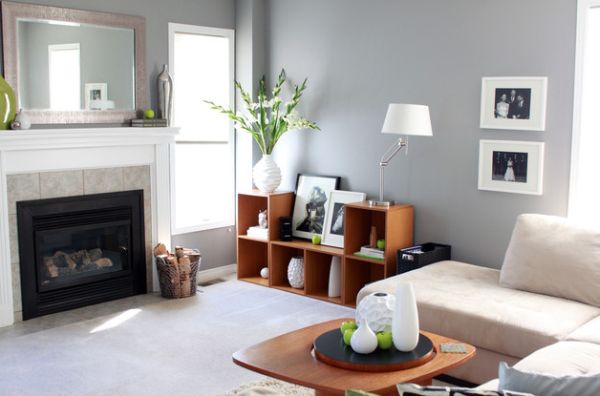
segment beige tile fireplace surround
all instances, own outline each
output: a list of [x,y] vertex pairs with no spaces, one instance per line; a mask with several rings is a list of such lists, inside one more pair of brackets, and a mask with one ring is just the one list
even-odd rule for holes
[[62,129],[7,132],[0,135],[0,236],[0,328],[20,320],[22,316],[16,202],[20,201],[135,190],[144,190],[144,217],[148,290],[156,290],[157,286],[150,252],[151,246],[159,240],[170,242],[170,159],[171,145],[178,130],[174,128],[99,128],[95,129]]
[[20,278],[20,269],[18,243],[17,218],[16,202],[20,201],[94,194],[135,190],[144,190],[144,202],[146,258],[146,276],[148,290],[152,290],[152,257],[151,253],[152,239],[151,188],[151,168],[148,164],[143,166],[106,168],[96,169],[86,169],[7,175],[7,194],[9,225],[10,251],[12,272],[13,302],[15,321],[22,321],[22,312]]

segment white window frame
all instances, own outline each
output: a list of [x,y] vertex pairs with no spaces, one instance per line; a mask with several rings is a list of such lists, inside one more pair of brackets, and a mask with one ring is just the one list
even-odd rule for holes
[[[52,86],[50,83],[52,79],[53,73],[53,69],[51,59],[52,53],[56,51],[77,50],[80,56],[77,58],[78,64],[77,66],[78,74],[77,78],[79,87],[78,94],[79,108],[81,108],[81,54],[80,43],[68,43],[66,44],[48,44],[48,65],[49,97],[49,108],[52,109],[52,91],[51,93]],[[58,110],[64,110],[62,109],[55,109]]]
[[585,40],[587,32],[587,19],[589,10],[593,8],[600,8],[600,0],[578,0],[577,5],[577,26],[576,49],[575,67],[574,90],[574,106],[572,136],[571,159],[569,198],[568,212],[569,216],[573,216],[576,195],[579,181],[579,162],[577,159],[579,155],[581,144],[581,126],[583,105],[582,101],[585,58]]
[[[174,73],[174,41],[176,33],[183,33],[223,37],[229,39],[229,56],[231,60],[229,67],[229,73],[231,82],[230,91],[230,100],[229,107],[235,109],[235,88],[234,84],[235,74],[235,33],[233,29],[216,28],[185,24],[175,23],[168,23],[168,35],[169,69]],[[232,213],[230,217],[224,220],[211,222],[206,222],[198,225],[187,227],[176,227],[175,171],[175,145],[178,143],[176,138],[176,143],[170,145],[171,195],[171,230],[172,235],[177,235],[203,231],[214,229],[235,226],[235,197],[233,197]],[[228,143],[232,160],[233,179],[232,180],[232,190],[234,194],[236,185],[235,174],[235,141],[234,124],[230,119],[229,124],[229,139]],[[219,144],[219,142],[193,140],[192,144]],[[185,141],[180,140],[178,144],[185,144]],[[205,193],[210,193],[209,187]],[[174,74],[173,79],[177,78]]]

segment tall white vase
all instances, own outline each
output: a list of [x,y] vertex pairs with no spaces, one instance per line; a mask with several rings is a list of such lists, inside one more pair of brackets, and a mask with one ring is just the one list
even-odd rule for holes
[[281,173],[280,169],[272,158],[272,156],[268,154],[263,154],[262,158],[256,164],[253,169],[253,180],[255,185],[260,191],[268,193],[275,191],[281,183]]
[[412,284],[408,282],[399,282],[396,287],[396,300],[392,322],[392,334],[394,346],[400,351],[406,352],[413,351],[417,346],[419,339],[419,321],[416,300]]
[[341,294],[341,261],[339,256],[333,256],[331,260],[329,276],[328,291],[328,297],[339,297]]

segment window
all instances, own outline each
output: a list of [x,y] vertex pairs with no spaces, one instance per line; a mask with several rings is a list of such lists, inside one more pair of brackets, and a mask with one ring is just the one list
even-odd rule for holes
[[173,233],[177,234],[233,225],[235,209],[234,196],[235,183],[234,166],[234,145],[233,124],[223,115],[211,109],[203,100],[208,100],[234,108],[234,30],[209,28],[189,25],[169,24],[169,61],[174,83],[173,98],[173,125],[182,127],[174,148],[174,158],[172,180],[172,205]]
[[570,199],[569,204],[569,217],[581,222],[600,225],[600,183],[598,183],[598,174],[600,170],[600,157],[597,153],[597,149],[600,145],[600,114],[597,109],[600,98],[600,0],[580,0],[578,4],[578,26],[575,89],[574,120],[572,153]]
[[79,110],[81,107],[80,76],[80,43],[73,43],[71,44],[60,44],[48,46],[50,108],[52,110]]

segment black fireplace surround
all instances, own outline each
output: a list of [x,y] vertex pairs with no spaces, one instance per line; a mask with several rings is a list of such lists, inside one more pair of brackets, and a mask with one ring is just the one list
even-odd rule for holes
[[57,312],[146,292],[146,266],[144,234],[143,190],[17,202],[18,233],[22,300],[24,320],[51,313]]

